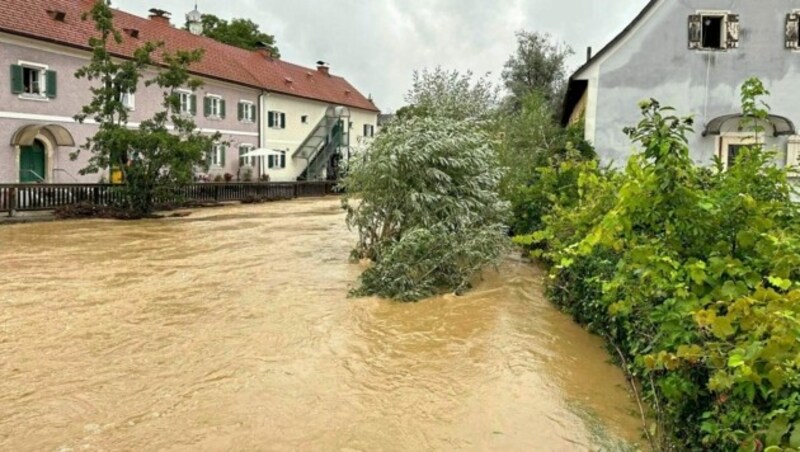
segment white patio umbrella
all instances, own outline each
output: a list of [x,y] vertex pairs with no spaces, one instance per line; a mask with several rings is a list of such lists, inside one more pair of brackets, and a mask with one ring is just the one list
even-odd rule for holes
[[241,155],[241,157],[264,157],[272,155],[275,156],[280,156],[283,152],[272,149],[260,148],[261,149],[256,149],[245,154]]

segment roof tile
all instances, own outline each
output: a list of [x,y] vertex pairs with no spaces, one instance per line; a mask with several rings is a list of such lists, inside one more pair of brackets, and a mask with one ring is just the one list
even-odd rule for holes
[[[123,33],[123,43],[111,47],[113,54],[129,58],[141,44],[148,41],[162,41],[167,52],[201,48],[205,51],[203,59],[191,67],[193,73],[269,91],[372,111],[379,112],[375,105],[342,77],[324,74],[319,71],[276,59],[266,58],[257,52],[226,45],[209,38],[194,35],[165,23],[137,16],[115,9],[115,25],[119,30],[134,29],[139,31],[138,40]],[[97,34],[91,21],[84,21],[80,18],[93,4],[93,0],[1,0],[0,5],[0,31],[84,49],[88,49],[89,38]],[[47,10],[58,10],[67,13],[64,22],[55,21],[48,15]]]

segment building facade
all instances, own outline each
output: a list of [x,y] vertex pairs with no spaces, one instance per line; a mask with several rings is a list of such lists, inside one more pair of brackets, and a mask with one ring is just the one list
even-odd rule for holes
[[733,0],[652,0],[629,26],[570,78],[563,119],[564,123],[584,122],[587,140],[593,143],[604,162],[622,166],[634,149],[622,129],[637,124],[641,118],[638,102],[653,97],[663,104],[674,107],[680,115],[694,115],[696,133],[689,138],[692,158],[701,164],[709,164],[718,156],[726,165],[732,163],[738,148],[747,143],[751,133],[743,129],[740,114],[740,88],[749,77],[759,77],[773,94],[767,99],[772,114],[765,126],[767,147],[777,150],[780,163],[797,165],[800,142],[795,126],[800,119],[800,105],[797,101],[797,87],[800,82],[800,38],[798,34],[800,0],[761,0],[757,2]]
[[[156,10],[148,19],[115,10],[115,24],[123,33],[123,43],[111,49],[115,57],[127,58],[146,41],[163,41],[166,51],[204,49],[204,59],[191,67],[192,74],[204,82],[201,88],[181,94],[182,112],[192,116],[202,133],[221,133],[221,142],[208,152],[208,169],[198,167],[198,178],[210,180],[227,174],[235,179],[260,178],[276,181],[292,181],[298,178],[317,179],[336,177],[334,162],[348,155],[351,145],[375,129],[379,112],[373,103],[342,78],[331,75],[328,66],[321,64],[314,70],[278,60],[264,51],[250,51],[228,46],[173,26],[164,12]],[[81,125],[72,118],[91,100],[90,81],[75,78],[75,72],[90,61],[88,39],[94,35],[93,24],[82,20],[80,16],[94,4],[89,0],[8,0],[0,3],[0,60],[8,65],[5,74],[0,73],[0,183],[53,183],[96,182],[113,178],[111,173],[80,175],[89,157],[87,151],[80,152],[76,158],[70,158],[98,128],[90,119]],[[298,158],[298,151],[329,109],[335,109],[346,122],[349,140],[329,145],[332,130],[326,130],[326,138],[302,158]],[[135,127],[161,109],[162,93],[155,87],[145,87],[143,82],[136,92],[122,96],[130,111],[129,127]],[[154,69],[145,74],[145,80],[156,74]],[[313,162],[315,171],[306,171]]]

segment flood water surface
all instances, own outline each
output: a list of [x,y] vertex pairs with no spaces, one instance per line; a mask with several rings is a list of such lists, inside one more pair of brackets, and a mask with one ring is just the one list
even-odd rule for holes
[[346,297],[362,268],[347,262],[354,236],[347,231],[337,199],[325,199],[195,211],[191,217],[141,222],[75,221],[0,227],[0,450],[322,450],[329,451],[472,450],[622,450],[639,439],[638,422],[621,373],[610,363],[601,343],[552,307],[542,296],[542,272],[510,258],[498,272],[489,271],[475,290],[462,297],[446,296],[412,305]]

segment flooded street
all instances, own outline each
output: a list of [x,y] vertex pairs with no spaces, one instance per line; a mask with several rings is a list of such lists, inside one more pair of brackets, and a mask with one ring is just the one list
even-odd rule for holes
[[329,199],[199,210],[189,217],[143,222],[75,221],[0,227],[0,450],[320,450],[324,451],[481,450],[626,450],[625,442],[637,442],[639,422],[620,371],[610,364],[599,339],[591,336],[543,299],[539,270],[509,258],[499,273],[491,271],[477,288],[464,297],[448,296],[411,305],[346,297],[362,269],[346,260],[355,237],[346,230],[338,199]]

